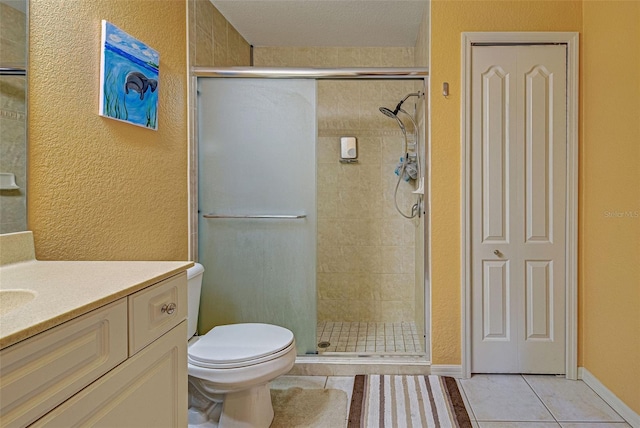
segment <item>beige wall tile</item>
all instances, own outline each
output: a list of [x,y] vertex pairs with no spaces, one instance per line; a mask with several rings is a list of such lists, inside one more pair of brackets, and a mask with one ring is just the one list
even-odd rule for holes
[[383,322],[396,322],[393,320],[402,319],[412,319],[414,311],[414,307],[412,302],[396,301],[388,301],[381,304],[379,319]]
[[338,53],[335,48],[327,47],[319,47],[315,49],[315,66],[320,67],[327,68],[340,67],[340,61]]
[[336,314],[336,309],[335,300],[319,299],[317,303],[317,316],[319,321],[333,321],[337,319]]
[[209,36],[213,36],[213,21],[214,7],[210,1],[206,0],[195,0],[196,24],[197,26],[201,27],[202,31]]
[[360,57],[361,63],[363,67],[381,67],[383,63],[381,54],[382,52],[380,48],[374,47],[365,47],[360,49]]
[[361,218],[357,219],[338,219],[331,221],[335,226],[337,242],[338,245],[345,246],[379,246],[381,241],[380,234],[380,219],[374,218]]
[[201,27],[197,27],[197,34],[195,44],[195,57],[194,66],[211,66],[214,61],[214,52],[213,41],[210,35],[207,35]]
[[341,245],[341,237],[339,231],[340,230],[337,222],[333,219],[324,219],[318,218],[317,223],[317,244],[319,248],[325,248],[336,247]]
[[214,43],[213,61],[213,65],[217,67],[221,67],[230,66],[230,61],[229,63],[227,52],[227,46],[219,43]]
[[343,67],[413,67],[415,62],[414,48],[389,47],[385,48],[339,47],[260,47],[255,49],[255,66],[261,66],[334,68]]
[[349,271],[350,262],[345,255],[342,247],[318,247],[317,252],[318,261],[317,266],[317,272],[345,272]]
[[293,49],[293,66],[298,67],[314,67],[315,63],[315,49],[310,47],[298,47]]
[[219,44],[223,46],[227,46],[228,42],[227,33],[229,24],[224,16],[214,7],[212,7],[213,33],[214,42]]
[[333,219],[337,218],[337,214],[338,212],[337,208],[338,202],[336,189],[330,190],[325,190],[318,187],[316,196],[317,200],[317,213],[318,219]]
[[358,160],[360,164],[367,165],[371,164],[372,165],[379,166],[381,162],[382,150],[382,138],[365,135],[361,137],[357,137]]
[[391,301],[395,300],[406,301],[412,301],[414,297],[414,290],[413,285],[415,281],[415,274],[385,274],[380,276],[380,299],[383,301]]
[[388,246],[399,246],[404,245],[404,219],[400,218],[392,218],[394,219],[389,219],[382,222],[381,233],[381,245]]
[[385,274],[396,273],[403,273],[403,264],[404,248],[391,246],[392,247],[381,247],[381,259],[380,272]]
[[[381,321],[394,322],[412,320],[415,272],[403,273],[412,266],[405,259],[406,251],[413,251],[414,227],[412,222],[402,218],[396,211],[391,200],[397,179],[393,172],[403,150],[403,137],[394,121],[383,116],[379,111],[380,105],[394,107],[401,98],[412,91],[413,84],[406,82],[354,81],[321,81],[318,85],[318,114],[319,120],[318,159],[318,201],[327,206],[332,216],[330,232],[325,232],[327,225],[322,225],[322,237],[331,236],[338,248],[323,248],[323,243],[319,243],[319,252],[334,251],[326,266],[330,269],[345,269],[335,273],[328,297],[331,301],[342,299],[352,304],[351,313],[347,315],[344,302],[327,305],[325,310],[326,320],[345,321],[355,313],[359,313],[358,321]],[[339,136],[355,136],[358,140],[358,164],[339,164]],[[368,66],[372,58],[381,58],[385,48],[371,48],[359,54],[360,64]],[[398,199],[402,202],[411,202],[413,185],[402,182]],[[333,53],[327,49],[316,49],[316,57]],[[336,254],[344,259],[341,267],[335,259]],[[336,197],[338,202],[334,205],[326,200]],[[393,302],[395,306],[388,308],[386,302]],[[343,57],[354,52],[342,52]],[[412,202],[404,209],[409,212]]]
[[319,137],[317,140],[317,147],[316,151],[317,161],[318,165],[326,163],[337,165],[340,156],[339,137]]

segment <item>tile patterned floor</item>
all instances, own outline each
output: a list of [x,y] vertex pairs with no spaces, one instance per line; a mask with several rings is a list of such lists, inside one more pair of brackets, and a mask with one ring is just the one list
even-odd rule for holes
[[483,428],[516,428],[551,427],[574,428],[624,428],[629,426],[616,412],[582,381],[571,381],[562,377],[542,375],[475,375],[471,378],[458,381],[466,406],[474,427]]
[[417,331],[415,323],[411,322],[385,323],[330,322],[317,322],[317,343],[328,342],[329,346],[317,346],[318,353],[347,352],[374,354],[402,353],[415,354],[423,352],[421,344],[421,339]]
[[[605,402],[582,381],[571,381],[560,377],[537,375],[475,375],[471,378],[459,380],[458,384],[473,426],[477,428],[543,428],[547,427],[566,428],[631,428],[628,424]],[[309,389],[340,389],[346,393],[350,403],[354,380],[354,376],[282,376],[269,384],[272,389],[302,388]]]

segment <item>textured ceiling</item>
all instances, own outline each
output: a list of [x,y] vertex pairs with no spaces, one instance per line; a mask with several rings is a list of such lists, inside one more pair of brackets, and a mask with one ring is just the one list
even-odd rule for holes
[[414,46],[422,16],[428,4],[428,0],[239,0],[210,0],[249,43],[255,46],[373,46]]

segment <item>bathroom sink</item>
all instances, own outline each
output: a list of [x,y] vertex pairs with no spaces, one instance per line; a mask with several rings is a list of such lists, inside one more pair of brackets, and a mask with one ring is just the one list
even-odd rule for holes
[[0,290],[0,316],[2,316],[13,310],[17,309],[31,301],[36,297],[36,292],[30,290],[20,289],[6,289],[4,290]]

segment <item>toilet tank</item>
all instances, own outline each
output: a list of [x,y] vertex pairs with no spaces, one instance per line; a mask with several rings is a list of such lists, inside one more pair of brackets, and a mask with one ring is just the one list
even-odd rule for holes
[[188,288],[188,325],[187,323],[188,331],[187,340],[196,334],[197,327],[201,290],[204,268],[200,263],[195,263],[195,265],[187,270]]

